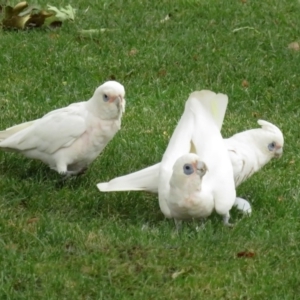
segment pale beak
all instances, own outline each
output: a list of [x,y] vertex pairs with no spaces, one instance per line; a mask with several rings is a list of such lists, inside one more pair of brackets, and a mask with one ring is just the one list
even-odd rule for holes
[[200,161],[198,161],[196,167],[196,172],[201,178],[205,175],[207,171],[207,167],[204,162]]
[[282,156],[283,152],[283,148],[280,146],[279,146],[274,149],[276,149],[275,152],[275,156],[276,158],[280,158]]
[[115,104],[117,107],[119,111],[121,107],[123,113],[125,110],[125,99],[122,98],[122,96],[115,96],[117,97],[112,97],[108,100],[110,101],[108,102],[115,103]]

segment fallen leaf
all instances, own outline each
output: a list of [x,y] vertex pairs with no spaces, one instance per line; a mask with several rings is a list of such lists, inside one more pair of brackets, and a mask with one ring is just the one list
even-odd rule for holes
[[30,5],[25,1],[19,3],[13,7],[7,5],[4,9],[4,16],[1,23],[4,29],[17,29],[36,28],[44,26],[56,27],[60,27],[63,21],[70,20],[74,21],[75,15],[75,10],[69,5],[64,8],[57,9],[56,7],[48,5],[48,11],[40,8],[40,6],[36,5]]
[[28,5],[26,2],[22,2],[13,7],[9,6],[5,6],[4,11],[4,17],[2,21],[3,28],[7,29],[10,28],[20,29],[24,29],[26,23],[29,19],[31,15],[19,16],[18,16],[20,9],[24,9],[28,7]]
[[284,197],[283,196],[279,196],[278,198],[278,202],[279,200],[280,202],[284,200]]
[[247,80],[243,80],[242,82],[242,86],[245,88],[248,88],[249,86],[249,82]]
[[241,0],[241,2],[245,4],[246,2],[247,4],[247,0]]
[[26,27],[35,28],[36,28],[40,27],[44,25],[46,19],[51,17],[55,14],[51,13],[47,13],[49,12],[42,10],[37,13],[32,13],[29,19],[26,23]]
[[295,162],[296,161],[292,160],[288,163],[290,164],[294,164]]
[[299,51],[300,50],[300,46],[298,42],[293,42],[289,44],[288,47],[290,49],[295,51]]
[[138,52],[138,50],[134,48],[130,50],[128,54],[131,56],[133,56],[137,54]]
[[50,11],[53,11],[55,14],[55,21],[62,21],[69,20],[74,21],[75,19],[75,9],[70,5],[68,5],[64,8],[60,8],[58,9],[57,7],[49,5],[47,5],[47,9]]
[[39,218],[37,217],[33,217],[35,218],[30,218],[32,219],[27,220],[27,224],[30,224],[35,223],[39,221]]
[[238,258],[242,257],[251,258],[255,256],[255,253],[250,251],[244,251],[237,253],[237,257],[240,257]]

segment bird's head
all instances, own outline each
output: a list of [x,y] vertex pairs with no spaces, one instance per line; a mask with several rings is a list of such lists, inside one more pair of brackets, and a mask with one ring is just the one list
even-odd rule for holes
[[93,96],[89,101],[92,105],[92,110],[96,110],[93,112],[98,115],[105,120],[115,119],[119,119],[125,110],[125,106],[126,102],[124,96],[125,98],[125,91],[124,86],[116,81],[107,81],[96,89]]
[[258,124],[262,127],[262,132],[261,136],[259,136],[260,141],[258,141],[262,144],[264,153],[265,153],[271,158],[276,157],[274,158],[279,158],[282,156],[283,152],[284,139],[283,135],[281,131],[278,127],[271,123],[263,120],[258,120]]
[[202,161],[200,159],[198,155],[193,153],[188,153],[178,158],[173,167],[173,174],[177,176],[179,178],[185,178],[185,179],[193,177],[200,177],[200,179],[205,175],[208,169],[207,168],[206,164]]

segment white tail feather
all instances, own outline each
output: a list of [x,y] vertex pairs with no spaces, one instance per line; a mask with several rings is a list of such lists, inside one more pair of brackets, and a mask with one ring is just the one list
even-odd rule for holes
[[158,193],[158,180],[160,163],[149,167],[133,173],[112,179],[111,181],[97,184],[98,189],[102,192],[123,191],[148,191],[154,193]]

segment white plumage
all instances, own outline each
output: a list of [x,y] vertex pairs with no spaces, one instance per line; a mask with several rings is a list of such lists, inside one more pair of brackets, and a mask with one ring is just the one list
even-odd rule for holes
[[224,140],[229,153],[233,167],[236,187],[238,186],[247,179],[251,177],[254,173],[258,171],[273,158],[282,157],[284,141],[283,135],[279,128],[274,125],[273,124],[263,120],[258,120],[258,124],[262,126],[262,128],[258,128],[245,131],[236,134],[229,138]]
[[[192,93],[186,103],[184,112],[172,136],[162,159],[161,163],[141,171],[114,180],[116,184],[113,183],[113,190],[125,190],[129,181],[130,183],[130,189],[141,190],[146,190],[154,192],[158,189],[160,209],[167,218],[174,218],[178,220],[192,218],[201,218],[210,214],[213,209],[223,216],[225,224],[228,224],[229,216],[229,212],[235,200],[235,190],[232,167],[229,156],[220,132],[228,101],[227,96],[222,94],[216,94],[210,91],[202,90],[204,91]],[[178,181],[178,185],[174,183],[180,178],[180,163],[188,162],[193,159],[195,165],[199,162],[204,163],[208,170],[201,180],[196,175],[192,181],[186,180],[187,183],[195,182],[195,185],[192,184],[184,185],[185,180]],[[98,188],[102,191],[112,190],[111,182],[98,184]],[[185,201],[188,193],[194,201]],[[192,150],[195,154],[188,153]],[[138,184],[134,185],[135,180]]]
[[75,175],[84,171],[93,160],[97,157],[120,128],[121,124],[121,118],[125,108],[125,91],[123,85],[114,81],[107,81],[96,89],[92,97],[88,101],[75,103],[63,108],[52,111],[39,119],[14,126],[0,132],[0,146],[3,150],[19,152],[25,156],[31,158],[41,160],[59,173],[69,175]]

